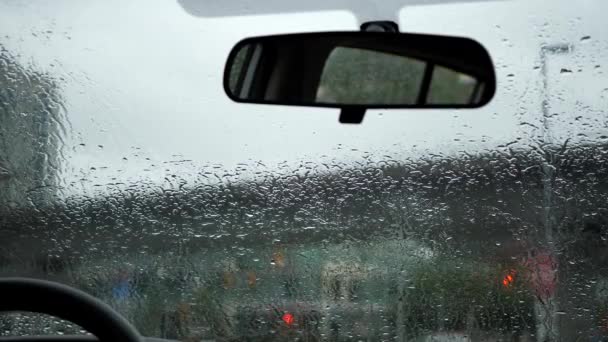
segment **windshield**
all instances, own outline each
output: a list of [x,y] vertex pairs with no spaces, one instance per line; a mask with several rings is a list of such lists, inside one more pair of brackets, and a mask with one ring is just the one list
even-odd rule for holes
[[[497,67],[497,92],[491,104],[476,110],[372,110],[361,125],[339,125],[337,110],[237,104],[227,98],[222,87],[223,66],[232,47],[245,37],[294,32],[358,30],[360,17],[336,7],[229,17],[197,16],[180,1],[57,1],[38,3],[0,0],[0,276],[26,276],[53,280],[74,286],[107,302],[147,336],[187,341],[228,340],[384,341],[597,340],[608,337],[608,191],[608,114],[608,34],[605,28],[606,1],[506,1],[405,6],[396,14],[402,31],[470,37],[484,44]],[[79,333],[81,328],[45,316],[2,314],[0,336]],[[364,85],[335,81],[335,91],[341,96],[352,96]],[[472,82],[456,72],[446,68],[436,75],[455,83]],[[415,78],[415,60],[397,62],[388,57],[386,63],[407,64]],[[430,100],[444,89],[433,85]]]

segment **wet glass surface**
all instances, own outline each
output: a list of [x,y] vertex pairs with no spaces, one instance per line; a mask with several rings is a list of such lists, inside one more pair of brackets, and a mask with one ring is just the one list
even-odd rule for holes
[[[605,72],[608,47],[603,15],[608,9],[600,0],[579,5],[559,0],[551,8],[536,2],[499,2],[411,7],[402,11],[402,30],[470,36],[488,47],[496,64],[499,86],[493,103],[475,111],[370,111],[362,126],[339,126],[336,111],[232,104],[221,90],[223,65],[230,48],[245,36],[314,30],[357,29],[356,18],[345,12],[296,13],[246,18],[203,18],[190,16],[179,4],[107,1],[75,4],[67,1],[37,7],[12,1],[0,2],[0,175],[0,275],[35,277],[63,282],[95,295],[124,315],[143,335],[188,341],[216,340],[395,341],[515,341],[600,340],[608,336],[607,162],[608,82]],[[81,333],[79,328],[46,316],[2,315],[1,336]]]

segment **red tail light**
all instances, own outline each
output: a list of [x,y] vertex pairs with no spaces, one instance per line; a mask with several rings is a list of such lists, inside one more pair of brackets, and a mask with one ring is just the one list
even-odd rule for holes
[[504,287],[510,287],[513,283],[515,281],[516,271],[514,270],[512,270],[503,278],[502,283]]
[[282,319],[287,325],[291,325],[295,322],[295,318],[293,314],[289,313],[285,313],[282,317]]

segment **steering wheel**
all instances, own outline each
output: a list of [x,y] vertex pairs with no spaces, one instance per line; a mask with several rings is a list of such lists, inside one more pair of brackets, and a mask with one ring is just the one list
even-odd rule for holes
[[[100,342],[139,342],[143,340],[135,328],[124,318],[106,304],[95,298],[79,290],[60,284],[47,281],[25,278],[2,278],[0,282],[0,312],[13,311],[24,311],[48,314],[75,323],[98,338]],[[26,340],[39,341],[57,341],[66,340],[73,341],[79,339],[57,336],[51,337],[21,338],[17,337],[11,338],[2,338],[2,341],[22,341]],[[90,341],[91,337],[82,336],[81,340]]]

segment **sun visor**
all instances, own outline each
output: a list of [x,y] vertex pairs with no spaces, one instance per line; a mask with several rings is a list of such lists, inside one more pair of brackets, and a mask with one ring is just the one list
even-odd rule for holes
[[283,13],[294,13],[328,11],[344,10],[353,12],[361,21],[376,20],[380,18],[387,20],[392,20],[396,19],[397,14],[403,7],[412,6],[477,2],[496,2],[496,0],[384,0],[380,1],[374,0],[310,0],[306,1],[296,0],[221,0],[178,0],[179,4],[190,14],[197,17],[221,17],[274,14]]

